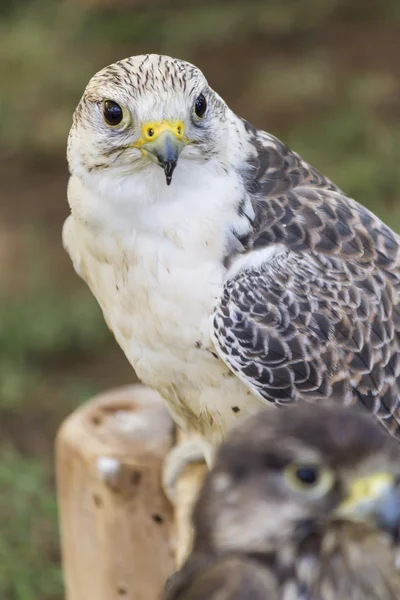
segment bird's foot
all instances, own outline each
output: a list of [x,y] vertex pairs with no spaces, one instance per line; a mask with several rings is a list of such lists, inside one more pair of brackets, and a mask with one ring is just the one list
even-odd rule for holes
[[177,444],[167,455],[164,460],[162,475],[162,483],[164,492],[173,505],[176,499],[176,488],[178,480],[190,464],[199,464],[208,463],[204,445],[198,438],[194,438],[185,440]]

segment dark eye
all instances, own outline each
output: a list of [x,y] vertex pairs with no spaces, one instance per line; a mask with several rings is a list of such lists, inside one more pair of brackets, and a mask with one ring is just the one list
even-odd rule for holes
[[289,464],[285,469],[284,472],[286,480],[290,487],[298,492],[303,492],[311,494],[315,497],[317,496],[321,496],[329,492],[334,483],[334,475],[331,470],[323,466],[303,463],[303,464],[294,462]]
[[199,118],[203,117],[206,111],[207,107],[207,102],[205,96],[201,93],[196,100],[194,109],[195,113]]
[[300,482],[304,485],[315,485],[319,478],[320,473],[318,467],[307,467],[298,467],[295,472],[295,475]]
[[107,124],[111,126],[115,126],[121,123],[123,116],[123,111],[119,104],[113,101],[109,100],[105,100],[103,104],[103,112],[104,118]]

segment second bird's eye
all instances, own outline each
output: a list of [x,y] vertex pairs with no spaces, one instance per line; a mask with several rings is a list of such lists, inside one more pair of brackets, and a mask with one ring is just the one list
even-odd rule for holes
[[334,476],[332,471],[328,468],[315,464],[300,463],[295,462],[288,464],[284,470],[286,481],[294,491],[311,494],[315,497],[320,497],[328,493],[331,489],[334,483]]
[[201,119],[204,115],[206,111],[207,107],[207,102],[205,96],[201,93],[196,100],[194,110],[195,110],[195,114]]
[[319,468],[311,466],[309,467],[305,466],[301,466],[296,469],[295,474],[297,479],[305,486],[314,485],[318,482],[319,476]]
[[113,101],[109,100],[105,100],[103,104],[103,112],[104,118],[107,124],[111,126],[115,126],[121,123],[123,116],[123,111],[120,105]]

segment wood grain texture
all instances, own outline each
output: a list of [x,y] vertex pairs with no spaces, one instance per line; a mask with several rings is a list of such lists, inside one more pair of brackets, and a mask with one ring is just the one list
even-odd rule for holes
[[56,439],[56,460],[62,555],[67,600],[112,600],[120,598],[127,600],[155,599],[160,596],[166,579],[174,571],[174,539],[173,510],[161,488],[161,472],[163,459],[173,443],[173,425],[168,413],[158,395],[142,386],[136,385],[112,391],[96,397],[73,413],[62,425]]

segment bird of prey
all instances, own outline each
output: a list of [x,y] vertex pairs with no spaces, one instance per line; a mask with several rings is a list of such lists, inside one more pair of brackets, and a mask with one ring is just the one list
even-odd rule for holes
[[[195,538],[193,552],[180,572],[171,577],[166,587],[165,600],[196,600],[201,598],[235,600],[264,597],[270,600],[393,600],[400,597],[400,573],[396,567],[400,520],[400,444],[369,416],[352,407],[334,406],[304,404],[273,412],[262,411],[242,421],[219,448],[213,468],[207,475],[194,512]],[[248,590],[256,588],[254,597]]]
[[190,564],[190,576],[188,566],[184,572],[173,576],[166,588],[166,593],[164,600],[272,600],[279,598],[279,590],[276,579],[271,571],[264,566],[263,561],[248,557],[235,555],[229,555],[218,557],[198,557]]
[[199,436],[207,462],[212,462],[213,450],[239,418],[263,406],[285,405],[301,400],[316,402],[337,395],[345,404],[358,403],[376,415],[393,433],[399,429],[400,335],[400,272],[399,237],[373,214],[352,199],[278,139],[237,116],[207,82],[201,71],[187,62],[161,55],[144,55],[124,59],[100,71],[91,79],[75,112],[68,142],[69,179],[68,196],[71,213],[63,227],[63,241],[78,274],[84,279],[101,306],[106,322],[141,380],[163,396],[176,423],[190,434]]

